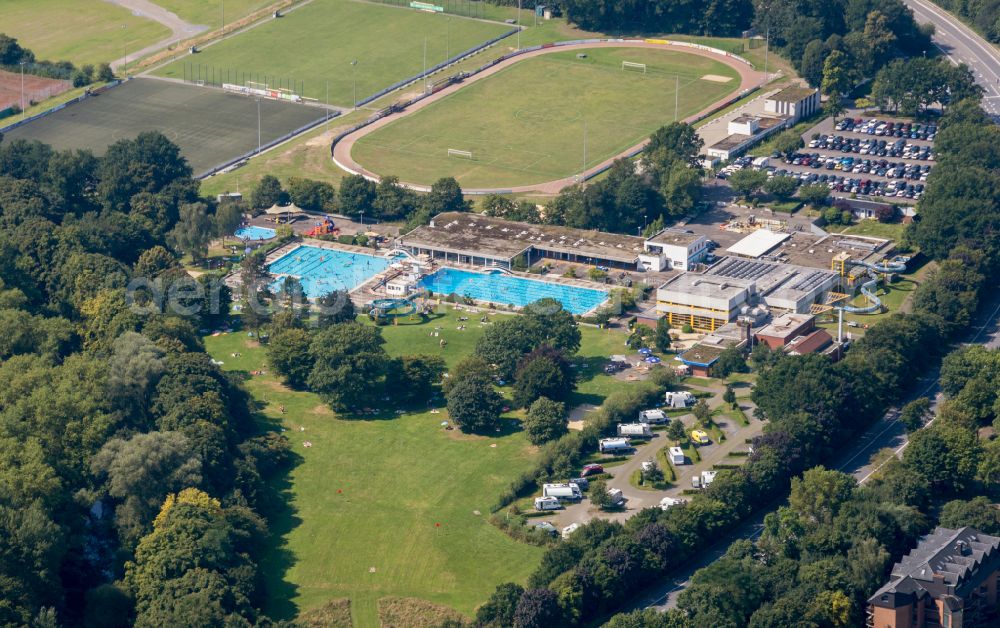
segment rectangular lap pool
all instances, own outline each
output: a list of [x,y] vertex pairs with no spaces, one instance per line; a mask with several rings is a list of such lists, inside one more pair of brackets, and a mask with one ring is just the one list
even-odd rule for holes
[[316,298],[338,289],[352,290],[377,274],[387,269],[394,260],[359,253],[303,245],[292,250],[270,264],[269,271],[275,275],[291,275],[299,278],[307,297]]
[[605,291],[529,279],[507,275],[499,271],[481,273],[447,268],[442,268],[433,274],[423,278],[420,283],[422,287],[441,295],[455,294],[459,296],[468,297],[482,302],[506,304],[522,307],[543,298],[552,298],[560,301],[565,309],[574,314],[582,314],[593,309],[605,301],[609,295]]

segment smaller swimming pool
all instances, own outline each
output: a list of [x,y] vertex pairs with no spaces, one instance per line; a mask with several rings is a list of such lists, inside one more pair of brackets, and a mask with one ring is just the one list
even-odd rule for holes
[[574,314],[583,314],[595,308],[609,298],[606,291],[544,281],[533,280],[505,274],[498,271],[485,273],[443,268],[419,281],[421,286],[440,295],[454,294],[481,302],[506,304],[522,307],[543,298],[552,298],[561,302],[564,308]]
[[270,239],[276,237],[276,231],[270,228],[255,226],[246,226],[238,229],[234,232],[235,237],[245,240],[256,241],[260,241]]
[[[289,275],[298,277],[308,298],[317,298],[339,289],[350,291],[388,268],[395,260],[365,254],[306,245],[300,245],[270,264],[268,271],[274,275]],[[273,286],[276,291],[284,280],[280,277]]]

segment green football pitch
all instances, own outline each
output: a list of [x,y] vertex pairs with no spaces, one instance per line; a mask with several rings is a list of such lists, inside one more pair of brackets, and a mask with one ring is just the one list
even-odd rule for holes
[[303,96],[325,101],[329,89],[329,103],[342,106],[351,106],[355,92],[360,100],[396,82],[418,74],[424,66],[426,44],[426,63],[429,67],[511,29],[506,25],[446,15],[432,14],[411,9],[347,0],[315,0],[308,5],[205,49],[196,55],[188,56],[154,71],[159,76],[191,80],[192,76],[213,82],[268,82],[272,87],[293,86]]
[[[642,48],[594,48],[579,59],[577,51],[565,51],[529,58],[461,89],[422,110],[402,118],[360,139],[352,150],[352,158],[369,170],[382,175],[395,175],[408,182],[429,184],[441,177],[453,176],[465,187],[503,187],[536,184],[573,175],[635,145],[675,118],[675,87],[679,85],[676,113],[678,119],[694,114],[736,90],[741,82],[736,71],[720,61],[685,53]],[[646,70],[623,69],[623,61],[646,64]],[[472,152],[472,158],[449,155],[449,149]]]
[[0,0],[0,31],[17,39],[19,44],[32,50],[37,58],[54,61],[68,60],[77,65],[109,62],[123,57],[126,51],[134,51],[171,36],[169,29],[150,19],[132,14],[129,10],[104,1],[76,0]]

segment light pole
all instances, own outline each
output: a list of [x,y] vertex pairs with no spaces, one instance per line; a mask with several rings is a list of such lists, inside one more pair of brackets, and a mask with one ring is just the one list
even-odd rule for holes
[[123,35],[123,77],[127,79],[127,37],[124,33],[128,25],[124,24],[122,25]]
[[261,122],[260,101],[260,97],[256,98],[257,106],[258,135],[258,148],[257,153],[259,154],[261,151]]
[[521,4],[522,0],[518,0],[517,28],[517,50],[520,50],[521,20]]
[[225,32],[225,17],[224,4],[224,0],[221,0],[221,29],[223,36]]
[[447,16],[447,26],[446,49],[446,59],[450,59],[450,26],[451,18]]
[[20,99],[21,117],[23,121],[25,114],[25,102],[24,79],[24,66],[26,62],[23,60],[19,62],[21,75],[21,95]]
[[423,53],[423,70],[424,88],[424,92],[427,93],[427,77],[426,73],[427,67],[427,63],[426,59],[427,53],[427,39],[425,36],[424,40]]
[[356,78],[356,67],[358,62],[356,59],[351,61],[352,71],[353,92],[353,96],[354,110],[357,111],[357,101]]
[[364,223],[363,222],[363,218],[364,212],[362,209],[360,212],[360,224],[363,228]]

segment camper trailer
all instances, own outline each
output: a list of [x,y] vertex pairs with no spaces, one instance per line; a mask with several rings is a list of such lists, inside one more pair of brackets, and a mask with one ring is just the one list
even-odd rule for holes
[[620,489],[612,488],[607,490],[610,497],[610,507],[619,507],[623,505],[625,501],[624,495]]
[[622,453],[626,453],[632,450],[632,448],[627,438],[607,438],[599,440],[599,449],[600,453],[610,453],[615,454]]
[[562,508],[561,502],[557,498],[551,497],[539,497],[534,499],[534,505],[535,509],[540,511],[557,510]]
[[698,489],[703,489],[708,487],[714,480],[717,474],[717,471],[713,471],[705,470],[707,471],[702,471],[700,475],[693,476],[691,479],[693,488]]
[[639,423],[654,424],[661,424],[667,422],[667,416],[662,410],[654,409],[649,410],[644,410],[639,412]]
[[683,450],[679,447],[669,447],[669,456],[671,464],[676,465],[682,465],[686,464],[686,456]]
[[582,493],[578,485],[574,483],[568,483],[566,484],[543,484],[543,497],[552,497],[561,500],[574,501],[578,501],[582,499]]
[[633,423],[629,424],[619,424],[617,431],[619,436],[623,436],[644,439],[652,438],[652,432],[648,424],[640,423]]

